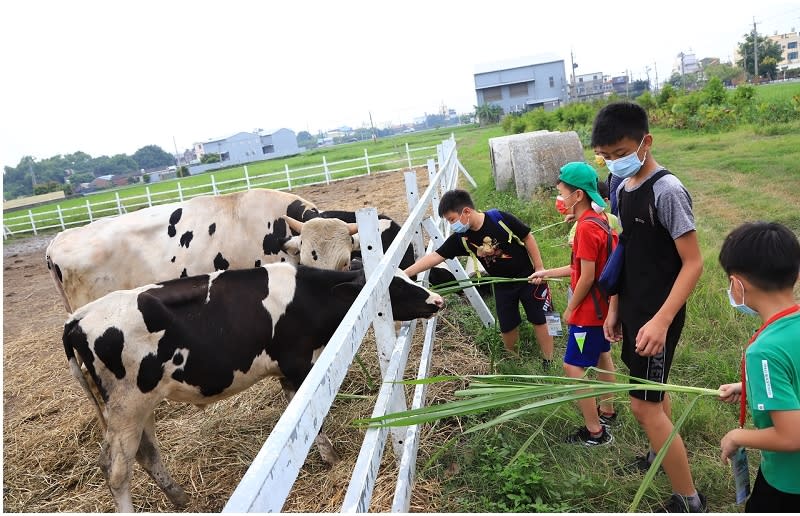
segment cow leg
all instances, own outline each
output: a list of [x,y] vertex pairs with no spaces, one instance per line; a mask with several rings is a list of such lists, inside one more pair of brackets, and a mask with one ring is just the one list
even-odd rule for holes
[[188,502],[188,497],[185,493],[182,487],[175,482],[170,475],[163,462],[161,457],[155,432],[155,421],[154,414],[152,411],[145,422],[138,450],[136,454],[136,459],[173,504],[178,508],[182,508],[186,506]]
[[128,513],[134,510],[130,490],[130,482],[132,475],[133,461],[141,440],[143,424],[139,418],[120,418],[108,412],[107,417],[108,428],[106,432],[105,439],[100,451],[99,464],[114,499],[117,511]]
[[[325,433],[321,429],[314,441],[323,461],[330,466],[333,466],[341,460],[332,443]],[[288,403],[292,400],[296,392],[296,389],[288,379],[284,378],[280,379],[284,394]]]

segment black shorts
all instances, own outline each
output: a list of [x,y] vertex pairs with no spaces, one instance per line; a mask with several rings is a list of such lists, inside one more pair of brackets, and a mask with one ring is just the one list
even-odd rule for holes
[[[668,330],[664,348],[658,355],[646,357],[637,354],[635,350],[636,337],[642,326],[647,323],[649,319],[630,322],[622,321],[623,341],[621,355],[623,361],[629,369],[631,376],[661,383],[667,383],[669,373],[677,345],[681,334],[685,319],[685,306],[676,315]],[[664,399],[664,391],[651,391],[635,390],[628,393],[632,396],[645,401],[660,402]]]
[[792,512],[797,512],[800,508],[800,494],[793,494],[784,492],[777,489],[768,483],[764,477],[760,467],[750,496],[746,502],[745,508],[745,512],[769,513]]
[[546,284],[536,285],[525,283],[495,284],[495,293],[496,309],[501,333],[506,333],[518,327],[522,323],[518,305],[522,302],[528,321],[536,325],[546,324],[545,313],[553,309],[549,289]]

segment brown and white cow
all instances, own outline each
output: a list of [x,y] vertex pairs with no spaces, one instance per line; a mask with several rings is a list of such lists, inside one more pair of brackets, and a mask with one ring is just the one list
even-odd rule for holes
[[[99,462],[119,511],[133,511],[130,484],[134,457],[175,505],[182,506],[188,501],[183,489],[172,480],[161,459],[155,433],[154,409],[164,398],[203,406],[242,391],[267,376],[278,376],[290,397],[297,390],[365,283],[364,271],[332,271],[285,264],[272,264],[253,269],[220,271],[111,293],[76,310],[65,324],[63,342],[72,373],[93,400],[106,431]],[[396,321],[432,316],[444,303],[441,297],[412,282],[399,269],[388,288]],[[82,374],[80,361],[87,367],[87,378]]]
[[[348,265],[353,243],[351,235],[356,231],[355,225],[319,218],[317,207],[299,196],[275,190],[255,189],[249,191],[217,196],[203,196],[179,203],[151,207],[117,217],[101,219],[82,227],[69,229],[58,234],[49,245],[46,252],[46,263],[69,312],[112,291],[133,288],[150,283],[220,270],[250,268],[277,262],[302,263],[321,268],[340,269]],[[286,222],[286,217],[302,222],[314,219],[306,228],[304,238],[293,236]],[[308,255],[307,261],[303,262],[299,257]]]

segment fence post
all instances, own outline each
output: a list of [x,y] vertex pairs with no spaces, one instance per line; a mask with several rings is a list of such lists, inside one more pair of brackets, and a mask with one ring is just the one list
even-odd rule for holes
[[86,203],[86,204],[89,220],[90,223],[93,222],[93,218],[91,210],[91,206],[89,201],[87,198]]
[[413,169],[411,156],[408,142],[406,142],[405,145],[408,163],[408,167]]
[[211,180],[212,192],[214,196],[220,195],[218,193],[218,191],[216,185],[214,176],[212,175],[210,175]]
[[[393,315],[388,290],[379,295],[377,316],[373,320],[373,326],[382,378],[386,378],[397,337],[393,320]],[[359,233],[364,269],[367,279],[374,272],[383,256],[383,251],[378,226],[377,209],[370,207],[356,210],[356,219],[359,229]],[[402,442],[405,436],[406,429],[396,427],[391,429],[394,453],[398,464],[402,456],[403,450]],[[391,402],[392,412],[405,411],[406,409],[403,385],[396,385],[392,394]]]
[[181,184],[180,182],[177,182],[177,190],[180,202],[183,202],[184,198],[183,199],[183,194]]
[[[405,187],[409,214],[412,212],[419,200],[418,183],[417,184],[416,172],[410,171],[404,174]],[[415,259],[421,257],[425,252],[425,250],[422,235],[422,229],[419,224],[415,229],[415,235],[412,241],[412,245]]]
[[[432,218],[442,232],[444,229],[441,225],[441,220],[438,214],[438,209],[440,194],[439,196],[440,190],[437,188],[434,189],[431,201],[432,213]],[[429,183],[432,183],[436,173],[436,161],[432,158],[427,160],[427,166],[429,178]]]
[[288,164],[285,164],[285,173],[288,186],[288,190],[291,191],[292,189],[290,170]]
[[149,186],[146,186],[146,192],[147,202],[149,207],[152,207],[152,203],[151,194],[149,188]]
[[57,211],[59,218],[60,223],[62,230],[65,230],[65,225],[60,205],[56,205]]
[[371,173],[369,160],[368,151],[365,147],[364,152],[364,157],[366,166],[367,174],[368,175],[372,174]]
[[30,220],[32,227],[32,228],[34,235],[37,235],[38,234],[36,229],[35,224],[34,218],[31,210],[28,210]]
[[244,165],[244,173],[246,184],[247,189],[248,191],[251,189],[250,180],[248,172],[247,165]]
[[117,205],[119,215],[122,215],[123,213],[122,207],[120,199],[119,194],[118,192],[115,192],[115,197]]
[[323,154],[323,166],[326,180],[326,184],[330,184],[330,173],[326,159],[326,158]]

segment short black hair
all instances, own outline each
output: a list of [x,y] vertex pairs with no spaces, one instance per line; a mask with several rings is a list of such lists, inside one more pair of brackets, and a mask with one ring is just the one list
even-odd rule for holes
[[740,274],[758,288],[767,291],[778,291],[793,288],[800,272],[800,244],[795,234],[785,226],[774,222],[759,222],[746,223],[736,228],[725,238],[719,256],[720,265],[728,275],[736,273]]
[[633,102],[622,101],[608,104],[600,110],[594,119],[591,138],[591,147],[611,145],[616,143],[627,137],[638,142],[642,140],[645,135],[649,133],[649,126],[647,113],[644,108]]
[[469,193],[464,190],[459,189],[456,189],[445,192],[440,200],[438,207],[438,214],[440,217],[449,212],[460,213],[464,208],[468,207],[474,210],[474,205]]

